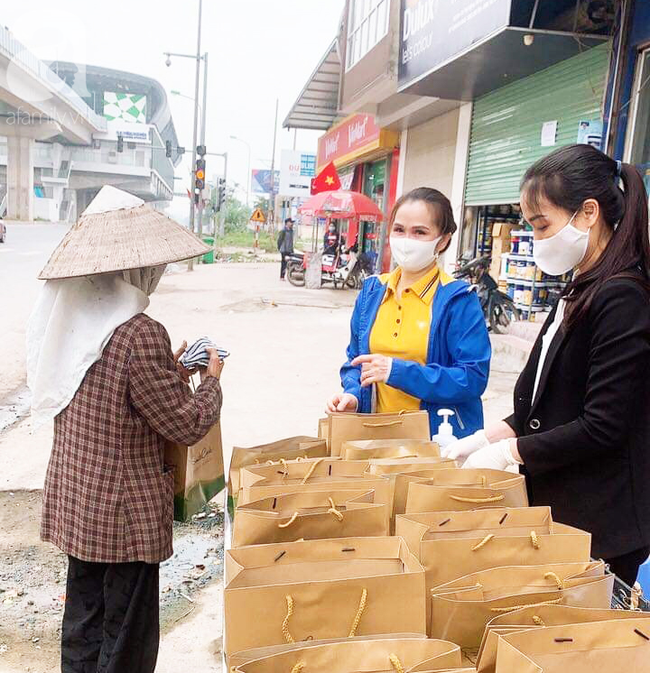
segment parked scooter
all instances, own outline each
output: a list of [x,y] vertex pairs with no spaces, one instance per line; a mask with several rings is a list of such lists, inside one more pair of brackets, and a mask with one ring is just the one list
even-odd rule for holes
[[517,321],[521,319],[521,314],[514,302],[509,296],[498,289],[498,283],[488,274],[491,261],[489,257],[482,257],[470,261],[458,260],[454,276],[458,279],[467,280],[477,292],[486,321],[490,330],[497,334],[505,333],[512,321]]
[[[352,248],[344,252],[341,245],[335,255],[327,254],[322,255],[321,280],[321,285],[332,284],[337,289],[360,289],[366,278],[372,274],[372,264],[368,256],[363,253],[359,254]],[[309,255],[307,254],[294,253],[287,261],[287,277],[290,283],[300,287],[305,285],[305,278]]]

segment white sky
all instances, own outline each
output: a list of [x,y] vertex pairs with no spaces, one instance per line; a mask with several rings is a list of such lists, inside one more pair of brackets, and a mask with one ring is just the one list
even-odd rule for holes
[[[276,96],[280,102],[276,164],[278,169],[281,149],[293,147],[293,131],[281,130],[281,124],[304,84],[336,34],[345,0],[203,0],[202,51],[209,51],[207,150],[229,153],[229,178],[245,187],[248,159],[246,146],[228,138],[234,134],[252,145],[252,168],[270,168]],[[176,90],[193,97],[195,62],[189,59],[174,59],[171,67],[165,67],[163,52],[196,53],[198,0],[113,0],[106,2],[87,0],[31,0],[27,3],[4,2],[0,19],[30,51],[43,60],[68,60],[137,73],[157,79],[167,91]],[[193,101],[169,95],[170,103],[180,143],[190,151],[192,139]],[[297,149],[315,151],[318,132],[298,131]],[[208,157],[207,176],[222,172],[220,158]],[[176,170],[177,177],[188,178],[190,159],[185,159]],[[176,181],[176,191],[184,190],[185,182]],[[174,210],[187,204],[174,203]]]

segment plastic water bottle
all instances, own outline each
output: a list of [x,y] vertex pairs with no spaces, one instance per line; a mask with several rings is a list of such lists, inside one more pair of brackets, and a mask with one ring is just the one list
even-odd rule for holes
[[442,450],[444,448],[448,445],[456,440],[456,439],[453,433],[453,428],[448,419],[455,415],[454,411],[447,409],[441,409],[436,413],[443,419],[438,429],[438,433],[431,439],[438,444]]

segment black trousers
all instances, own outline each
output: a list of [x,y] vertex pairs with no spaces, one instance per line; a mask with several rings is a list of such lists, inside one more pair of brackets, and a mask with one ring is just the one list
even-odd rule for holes
[[281,279],[285,278],[286,271],[287,265],[287,259],[290,257],[291,253],[281,253],[281,266],[280,277]]
[[108,564],[85,562],[69,556],[66,600],[62,628],[61,673],[154,673],[159,644],[159,564],[133,563]]
[[650,547],[645,547],[624,555],[606,560],[610,568],[611,572],[618,576],[624,582],[631,587],[635,584],[639,568],[648,558],[650,554]]

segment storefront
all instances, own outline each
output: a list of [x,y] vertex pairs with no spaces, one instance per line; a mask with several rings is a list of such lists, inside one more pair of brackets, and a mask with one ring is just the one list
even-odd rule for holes
[[613,157],[636,165],[644,176],[647,189],[650,193],[650,3],[638,1],[634,3],[627,3],[616,40],[617,53],[612,62],[608,88],[609,106],[611,110],[610,125],[610,141],[609,152]]
[[535,266],[532,254],[532,237],[529,228],[522,223],[519,205],[519,186],[526,169],[537,160],[560,146],[581,142],[601,147],[603,130],[602,110],[609,55],[608,45],[602,45],[477,99],[474,103],[465,188],[465,213],[461,238],[460,252],[465,260],[488,256],[492,257],[491,274],[515,300],[526,317],[545,310],[558,287],[558,280],[544,277]]
[[368,254],[374,261],[383,257],[382,270],[386,269],[391,260],[386,261],[386,225],[396,194],[397,168],[399,157],[398,141],[400,136],[395,132],[379,128],[371,115],[354,114],[333,127],[318,140],[317,173],[333,160],[339,174],[343,188],[362,192],[374,200],[385,215],[383,223],[361,222],[340,222],[341,234],[345,237],[349,247],[357,245],[359,251]]

